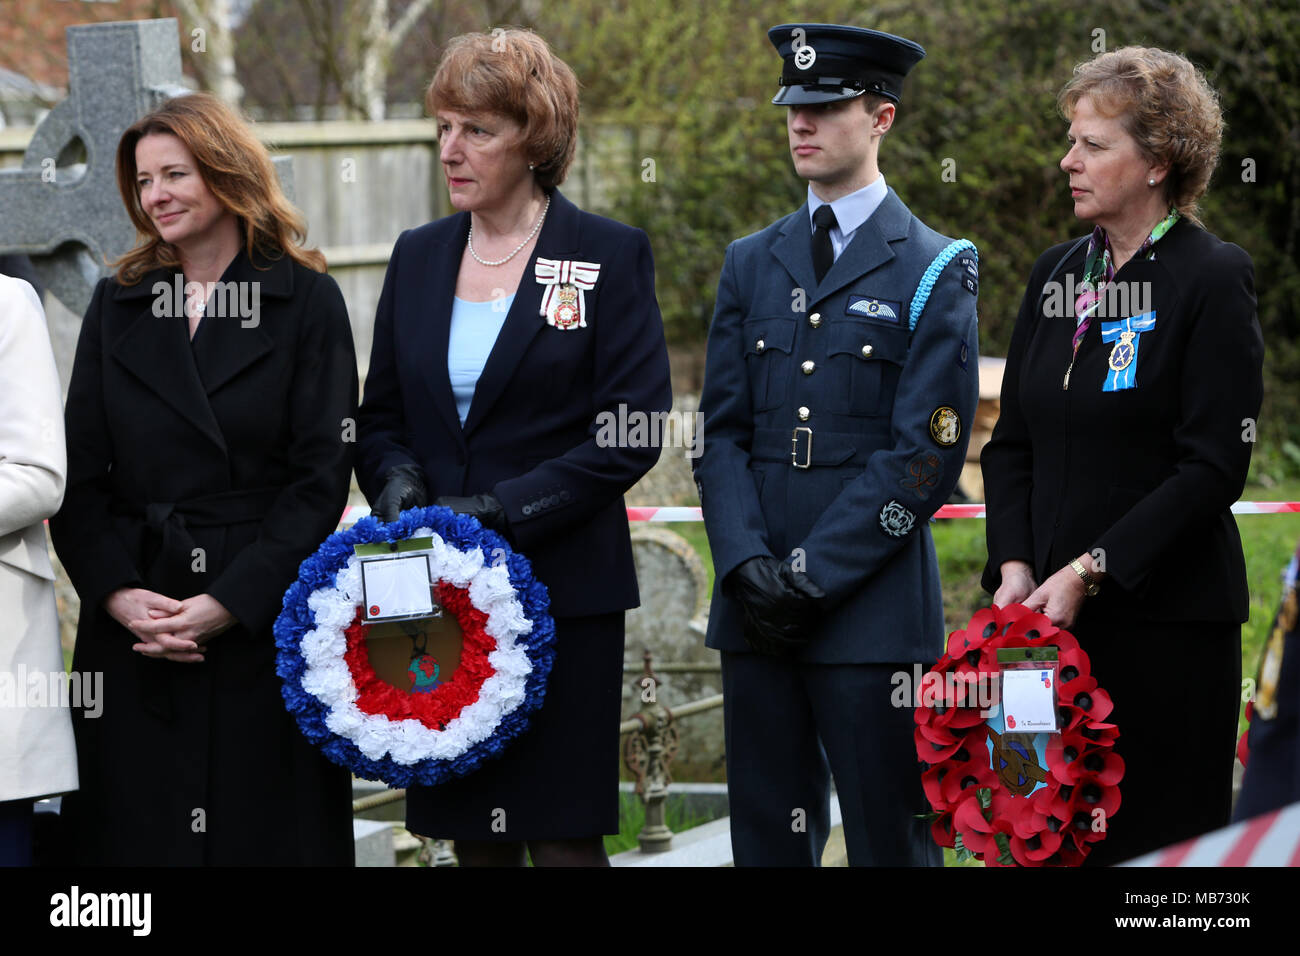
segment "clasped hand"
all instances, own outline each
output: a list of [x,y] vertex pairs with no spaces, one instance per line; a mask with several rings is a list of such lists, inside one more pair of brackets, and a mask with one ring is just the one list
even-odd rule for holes
[[[1001,584],[994,595],[993,603],[1001,608],[1018,603],[1047,616],[1055,626],[1068,628],[1073,625],[1086,597],[1086,591],[1078,574],[1068,565],[1054,573],[1040,585],[1036,584],[1032,568],[1024,561],[1012,560],[1001,564]],[[1100,575],[1095,569],[1093,575]]]
[[724,593],[741,603],[745,615],[744,634],[747,643],[758,653],[780,655],[796,652],[811,639],[821,614],[820,603],[826,594],[805,574],[769,555],[762,555],[747,560],[735,568],[724,581]]
[[182,602],[143,588],[122,588],[112,593],[104,602],[105,611],[139,640],[131,649],[148,657],[186,663],[197,663],[205,660],[206,642],[234,625],[237,621],[224,606],[209,594],[198,594]]

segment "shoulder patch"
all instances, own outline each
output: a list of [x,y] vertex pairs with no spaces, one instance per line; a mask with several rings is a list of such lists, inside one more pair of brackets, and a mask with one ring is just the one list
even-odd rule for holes
[[961,256],[956,260],[962,270],[960,283],[972,296],[977,296],[979,284],[978,275],[978,266],[976,260],[969,256]]
[[950,447],[956,444],[961,434],[962,427],[958,413],[951,406],[940,406],[933,412],[930,422],[930,433],[935,443],[943,447]]
[[892,499],[881,508],[878,519],[881,530],[888,536],[898,538],[904,537],[913,529],[916,519],[915,514],[894,499]]
[[907,474],[898,482],[904,490],[913,494],[922,501],[928,500],[931,493],[941,480],[943,473],[942,459],[934,452],[923,452],[914,456],[907,464]]

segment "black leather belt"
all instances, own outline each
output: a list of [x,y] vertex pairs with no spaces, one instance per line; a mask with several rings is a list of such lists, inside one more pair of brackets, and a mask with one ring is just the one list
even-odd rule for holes
[[849,464],[865,465],[873,449],[865,435],[858,433],[844,433],[816,430],[809,426],[800,426],[790,429],[759,428],[754,430],[750,454],[752,459],[762,461],[785,462],[800,470],[816,466],[837,466]]

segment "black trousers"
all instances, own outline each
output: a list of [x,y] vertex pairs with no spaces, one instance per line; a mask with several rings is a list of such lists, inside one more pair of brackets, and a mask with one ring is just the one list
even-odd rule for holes
[[30,798],[0,802],[0,867],[30,867],[32,861],[33,801]]
[[847,853],[851,866],[942,866],[942,854],[930,836],[928,823],[916,816],[927,812],[913,740],[913,708],[892,706],[894,673],[912,673],[912,664],[814,664],[754,654],[722,652],[726,757],[734,861],[737,866],[818,866],[830,831],[829,792],[833,776],[841,809]]
[[1229,822],[1238,712],[1241,705],[1241,631],[1240,624],[1124,621],[1088,613],[1087,607],[1072,632],[1089,656],[1092,674],[1115,703],[1107,722],[1117,724],[1120,734],[1114,749],[1126,761],[1119,809],[1107,823],[1107,838],[1094,846],[1084,865],[1111,865],[1225,826]]

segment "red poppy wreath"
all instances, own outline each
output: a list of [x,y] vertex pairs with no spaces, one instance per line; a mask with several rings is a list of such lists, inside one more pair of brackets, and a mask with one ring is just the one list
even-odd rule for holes
[[[985,861],[986,865],[1077,866],[1106,834],[1107,823],[1119,808],[1124,762],[1114,749],[1118,726],[1104,722],[1114,705],[1091,673],[1088,657],[1071,634],[1052,625],[1047,617],[1018,604],[977,611],[966,627],[949,635],[946,652],[923,678],[917,695],[915,739],[925,794],[933,810],[931,833],[938,844]],[[989,720],[996,712],[1000,649],[1057,646],[1059,655],[1057,710],[1059,734],[999,733],[1000,719]]]

